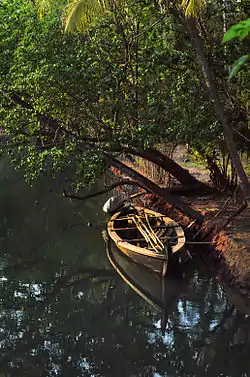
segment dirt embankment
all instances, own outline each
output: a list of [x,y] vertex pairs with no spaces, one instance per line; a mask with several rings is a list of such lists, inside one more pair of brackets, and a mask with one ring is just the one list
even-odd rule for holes
[[199,254],[207,265],[216,272],[222,282],[226,284],[229,289],[241,294],[245,298],[250,298],[250,209],[248,208],[234,219],[234,220],[225,230],[218,232],[218,227],[232,214],[236,212],[240,205],[228,205],[218,216],[214,217],[223,205],[226,199],[221,196],[211,197],[203,197],[186,199],[194,208],[202,212],[206,219],[204,227],[200,228],[196,226],[189,227],[190,223],[189,219],[174,209],[163,201],[151,195],[146,195],[139,200],[141,205],[144,205],[165,213],[180,223],[186,230],[187,239],[191,241],[195,234],[199,233],[195,240],[201,240],[210,225],[212,220],[216,227],[205,241],[211,241],[211,245],[198,245],[189,249],[193,256]]
[[[233,219],[235,220],[222,231],[217,230],[220,225],[229,217],[238,210],[240,204],[230,204],[226,206],[224,210],[220,211],[227,199],[221,195],[207,196],[192,198],[181,198],[194,208],[202,213],[205,217],[205,225],[201,228],[191,224],[189,219],[163,200],[151,194],[147,194],[136,198],[136,204],[150,208],[166,214],[181,224],[186,231],[187,240],[192,241],[195,235],[199,232],[198,236],[195,239],[199,242],[203,237],[211,223],[215,224],[215,228],[206,240],[211,242],[210,246],[206,244],[189,247],[190,251],[194,258],[198,253],[204,261],[218,276],[223,283],[233,292],[240,293],[245,299],[250,298],[250,207]],[[126,192],[126,196],[131,193]]]
[[[231,224],[226,227],[226,229],[218,233],[215,229],[210,238],[213,242],[212,252],[211,253],[212,259],[219,262],[219,272],[221,276],[228,285],[241,293],[245,297],[250,298],[250,207],[236,217]],[[227,209],[220,214],[216,220],[218,227],[228,217],[233,213],[235,213],[240,206],[230,205]],[[220,201],[217,207],[221,206]]]
[[[222,231],[218,232],[216,227],[208,239],[214,243],[209,247],[196,246],[193,251],[204,255],[207,263],[211,265],[211,268],[216,268],[216,272],[222,281],[228,286],[230,290],[240,293],[245,299],[250,298],[250,207],[233,219],[233,222]],[[222,211],[219,210],[225,205],[227,199],[224,195],[218,195],[193,198],[183,198],[191,206],[205,215],[208,227],[211,223],[209,222],[213,217],[213,222],[219,226],[229,217],[233,214],[237,212],[241,204],[236,197],[228,203]],[[188,169],[190,173],[203,182],[209,182],[209,176],[207,171],[196,161],[194,161],[190,155],[186,155],[182,145],[175,150],[174,160],[182,166]],[[187,220],[178,214],[174,214],[184,226]],[[188,237],[194,237],[191,230],[191,234],[187,234]],[[205,226],[202,233],[207,231]]]

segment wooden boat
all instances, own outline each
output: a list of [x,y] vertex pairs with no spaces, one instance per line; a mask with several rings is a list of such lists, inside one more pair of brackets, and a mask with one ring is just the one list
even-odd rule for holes
[[185,242],[184,230],[172,219],[164,215],[149,209],[141,207],[134,207],[137,212],[137,215],[142,219],[146,218],[149,223],[152,230],[166,247],[158,251],[149,244],[142,235],[133,221],[134,213],[129,213],[125,216],[123,212],[118,212],[112,216],[108,222],[107,228],[109,236],[114,242],[118,248],[135,262],[141,264],[154,271],[159,273],[166,274],[168,259],[170,255],[173,256],[179,255],[180,251],[184,248]]
[[162,313],[161,320],[161,325],[162,333],[164,333],[168,316],[168,314],[172,312],[176,304],[183,289],[183,281],[180,277],[178,278],[168,277],[162,278],[161,275],[153,273],[153,272],[134,262],[126,255],[117,248],[114,243],[110,243],[106,250],[108,259],[115,270],[128,285],[149,304]]

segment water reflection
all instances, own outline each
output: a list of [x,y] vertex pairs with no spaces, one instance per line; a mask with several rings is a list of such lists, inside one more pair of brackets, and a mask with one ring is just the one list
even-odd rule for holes
[[166,277],[162,278],[161,274],[153,272],[145,266],[137,264],[126,255],[120,251],[111,240],[107,245],[106,250],[108,259],[113,267],[121,277],[125,283],[129,285],[133,290],[152,306],[156,309],[161,312],[161,323],[160,325],[163,335],[165,334],[166,326],[169,312],[170,314],[176,305],[176,302],[184,292],[184,281],[182,273],[175,268],[175,271],[169,271]]
[[0,288],[0,376],[42,376],[64,376],[68,377],[81,376],[125,377],[140,376],[146,377],[181,376],[248,376],[250,368],[250,318],[236,309],[214,278],[207,275],[206,271],[191,269],[186,276],[184,282],[173,284],[171,305],[167,308],[166,331],[163,337],[161,331],[161,313],[126,285],[105,257],[105,248],[99,229],[70,225],[79,223],[82,215],[86,220],[93,221],[100,217],[98,201],[74,205],[62,200],[55,189],[51,194],[46,191],[46,182],[32,190],[25,186],[15,173],[10,178],[1,181],[0,206],[2,238],[0,242],[1,257]]

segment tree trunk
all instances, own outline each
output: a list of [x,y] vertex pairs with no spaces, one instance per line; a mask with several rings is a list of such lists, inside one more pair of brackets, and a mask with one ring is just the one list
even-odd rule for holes
[[163,169],[169,173],[174,177],[181,183],[184,185],[193,186],[198,189],[199,187],[202,191],[211,192],[215,190],[213,188],[198,180],[193,176],[189,172],[189,171],[185,169],[175,162],[175,161],[154,148],[149,148],[145,150],[131,150],[131,154],[141,157],[159,166]]
[[170,194],[153,182],[136,171],[126,165],[120,161],[114,158],[111,158],[110,162],[112,166],[116,167],[118,169],[126,174],[139,183],[141,187],[145,189],[145,190],[162,198],[170,204],[175,208],[191,219],[196,220],[198,224],[202,224],[204,217],[198,212],[184,202],[179,198],[175,197]]
[[247,177],[241,162],[238,151],[237,151],[233,137],[233,132],[229,125],[225,114],[223,105],[220,101],[218,92],[216,86],[211,67],[205,55],[204,45],[204,41],[200,36],[197,28],[196,19],[188,19],[187,22],[188,28],[194,43],[197,53],[198,58],[201,64],[204,80],[208,89],[210,97],[213,103],[214,109],[217,119],[221,123],[223,130],[225,139],[230,156],[233,163],[236,171],[239,178],[240,185],[243,195],[244,200],[250,199],[250,188]]

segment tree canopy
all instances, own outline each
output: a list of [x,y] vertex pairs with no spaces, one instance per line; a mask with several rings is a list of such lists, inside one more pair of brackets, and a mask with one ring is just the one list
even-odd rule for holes
[[[126,151],[133,152],[159,146],[164,143],[189,143],[204,156],[213,155],[214,151],[225,153],[224,137],[213,107],[213,101],[208,93],[183,16],[174,9],[166,15],[158,5],[149,1],[138,2],[134,0],[127,1],[127,6],[113,6],[103,17],[95,18],[85,34],[64,35],[61,19],[66,3],[51,2],[51,8],[45,1],[42,16],[32,2],[16,0],[10,3],[3,1],[0,12],[1,61],[0,65],[1,105],[0,114],[2,127],[9,136],[9,149],[15,162],[26,168],[30,181],[44,171],[55,172],[70,168],[75,172],[74,184],[77,188],[91,184],[102,175],[111,159]],[[233,126],[247,137],[246,94],[244,90],[248,76],[247,71],[243,71],[233,83],[227,84],[228,67],[233,57],[237,57],[244,49],[244,44],[230,45],[225,48],[221,43],[223,32],[223,19],[219,2],[208,3],[199,26],[205,42],[205,49],[215,72],[220,99],[224,102],[227,116]],[[227,10],[223,10],[228,24],[244,16],[245,4],[233,0]],[[240,150],[248,150],[248,144],[239,135],[234,134]],[[103,10],[104,2],[97,2]]]

